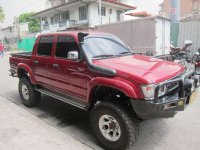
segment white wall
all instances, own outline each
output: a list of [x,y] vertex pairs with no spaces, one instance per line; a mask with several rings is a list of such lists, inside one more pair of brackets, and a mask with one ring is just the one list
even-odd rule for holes
[[[69,10],[70,14],[70,20],[76,20],[76,23],[79,24],[87,23],[89,20],[89,26],[91,27],[95,27],[95,26],[100,24],[100,22],[98,12],[98,3],[93,3],[88,6],[88,19],[84,20],[79,20],[79,7],[86,5],[84,4],[80,3],[75,5],[70,7],[71,8],[66,8],[61,11],[64,11]],[[106,9],[106,16],[102,16],[102,24],[112,23],[117,21],[117,10],[123,11],[122,9],[113,7],[111,5],[110,8],[107,4],[103,3],[102,2],[102,7],[105,7]],[[48,14],[47,19],[49,25],[51,22],[51,18],[56,12],[60,12],[58,11],[53,11],[53,12]],[[53,31],[59,30],[58,29],[58,24],[54,24],[56,25],[52,25],[50,26],[54,28]],[[109,8],[113,9],[112,10],[112,14],[109,14]],[[43,30],[43,25],[41,22],[41,24]]]
[[156,44],[156,53],[157,51],[156,55],[158,55],[169,54],[170,44],[170,21],[168,20],[157,18],[156,21],[156,42],[155,40]]
[[[102,24],[112,23],[117,21],[117,15],[116,11],[119,10],[123,11],[122,9],[113,7],[110,6],[110,8],[108,5],[102,4],[103,5],[101,6],[106,8],[106,16],[102,16]],[[89,10],[89,23],[91,27],[93,27],[100,24],[100,21],[98,13],[98,4],[96,3],[94,3],[90,5],[89,8],[90,12]],[[113,9],[112,10],[112,14],[109,14],[109,8]]]
[[16,40],[17,38],[16,34],[16,30],[14,26],[4,29],[1,29],[0,32],[0,42],[4,44],[4,45],[8,45],[7,44],[5,40],[5,36],[7,40],[8,40],[10,48],[16,48],[17,46]]
[[14,26],[4,29],[0,30],[0,39],[6,38],[5,37],[9,39],[10,38],[15,38],[16,36],[15,27]]
[[[70,13],[70,20],[75,20],[78,22],[76,23],[81,23],[85,21],[80,21],[79,18],[79,7],[84,6],[84,4],[79,4],[70,8],[63,9],[62,11],[69,11]],[[48,16],[46,16],[47,18],[48,23],[50,24],[51,22],[51,17],[55,15],[54,14],[58,13],[59,11],[56,12],[56,11],[53,12],[48,14]]]

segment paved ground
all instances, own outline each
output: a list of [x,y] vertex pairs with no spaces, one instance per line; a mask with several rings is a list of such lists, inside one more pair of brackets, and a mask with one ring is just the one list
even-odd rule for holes
[[[75,149],[101,149],[98,145],[90,130],[89,123],[89,114],[73,107],[51,98],[47,96],[43,96],[40,105],[37,107],[29,109],[23,106],[20,100],[17,87],[19,79],[8,76],[9,64],[8,57],[4,57],[2,60],[0,56],[0,120],[1,124],[0,129],[0,149],[21,149],[26,149],[23,145],[27,145],[29,149],[72,149],[72,147]],[[141,122],[139,139],[132,149],[137,150],[175,150],[179,149],[184,150],[200,150],[200,97],[200,91],[196,100],[196,101],[183,112],[179,112],[173,119],[154,119]],[[49,142],[50,146],[45,148]]]
[[26,149],[42,150],[46,149],[50,150],[71,149],[75,150],[79,149],[86,150],[92,149],[91,148],[85,145],[69,135],[59,131],[55,128],[46,123],[34,115],[24,109],[21,109],[21,107],[17,106],[13,103],[11,103],[6,99],[0,96],[0,119],[1,123],[0,130],[0,149],[3,150],[28,150]]

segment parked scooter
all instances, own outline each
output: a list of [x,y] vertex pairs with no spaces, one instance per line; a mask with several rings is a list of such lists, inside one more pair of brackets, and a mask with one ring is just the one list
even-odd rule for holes
[[171,44],[170,48],[171,50],[170,55],[172,56],[172,60],[177,63],[181,64],[182,65],[186,67],[184,68],[187,68],[187,64],[191,61],[188,55],[190,52],[190,50],[186,49],[192,45],[192,41],[188,40],[186,40],[184,44],[184,47],[175,47]]
[[195,54],[192,59],[193,64],[194,62],[195,67],[195,71],[198,73],[200,73],[200,47],[197,52]]

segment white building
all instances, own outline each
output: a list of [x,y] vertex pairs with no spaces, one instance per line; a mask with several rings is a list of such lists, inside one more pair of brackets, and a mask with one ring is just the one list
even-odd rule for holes
[[43,31],[46,30],[53,31],[66,30],[70,28],[83,27],[95,27],[95,26],[100,24],[111,23],[123,20],[121,13],[126,12],[126,11],[135,9],[136,7],[130,5],[124,4],[116,0],[101,0],[101,20],[100,18],[99,11],[98,7],[99,5],[98,1],[86,0],[69,0],[63,4],[55,6],[37,13],[33,16],[36,18],[40,18],[41,22],[41,28]]
[[9,46],[11,48],[16,48],[17,46],[17,40],[18,40],[25,36],[29,33],[28,23],[22,23],[17,26],[18,25],[11,25],[4,28],[1,28],[0,31],[0,43],[2,43],[6,46]]

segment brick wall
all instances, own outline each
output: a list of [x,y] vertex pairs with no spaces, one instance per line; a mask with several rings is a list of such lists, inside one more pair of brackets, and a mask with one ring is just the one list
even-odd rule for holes
[[[200,13],[200,0],[180,0],[180,16],[183,17],[190,16],[195,13],[198,14]],[[170,5],[170,1],[172,0],[164,0],[163,5],[162,3],[162,8],[165,13],[169,18],[170,16],[170,12],[171,10]]]

